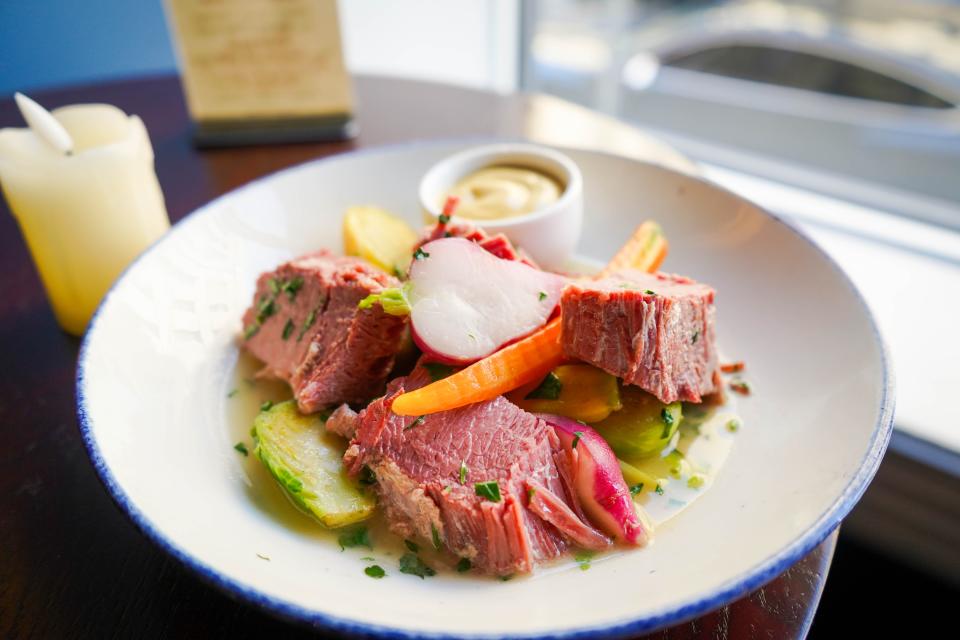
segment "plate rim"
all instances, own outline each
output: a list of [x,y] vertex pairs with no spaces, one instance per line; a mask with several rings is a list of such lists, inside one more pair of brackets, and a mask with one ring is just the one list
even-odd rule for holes
[[[82,339],[77,362],[75,383],[77,423],[85,449],[99,479],[114,503],[145,537],[207,583],[262,610],[292,622],[353,634],[400,640],[426,639],[441,640],[494,638],[526,640],[576,640],[582,638],[614,638],[653,631],[678,624],[718,608],[763,585],[797,562],[830,535],[856,504],[874,477],[891,438],[896,404],[895,381],[888,345],[880,330],[873,313],[855,284],[831,256],[795,224],[740,195],[699,175],[687,174],[664,165],[602,150],[544,144],[524,138],[473,136],[410,141],[358,149],[304,161],[254,179],[214,198],[188,213],[130,263],[111,285],[92,317]],[[91,339],[96,330],[98,318],[119,286],[142,259],[201,217],[209,209],[221,201],[284,174],[350,157],[398,152],[403,150],[499,142],[526,142],[559,150],[588,153],[653,167],[683,176],[749,203],[763,215],[786,228],[823,258],[854,297],[869,323],[880,357],[882,391],[877,416],[866,453],[841,493],[810,527],[778,552],[766,558],[738,577],[727,581],[703,597],[644,616],[629,618],[606,625],[583,626],[561,631],[524,633],[459,633],[410,630],[347,618],[305,607],[271,595],[222,573],[202,559],[189,553],[167,538],[129,496],[114,476],[102,454],[93,432],[93,422],[86,403],[86,367]]]

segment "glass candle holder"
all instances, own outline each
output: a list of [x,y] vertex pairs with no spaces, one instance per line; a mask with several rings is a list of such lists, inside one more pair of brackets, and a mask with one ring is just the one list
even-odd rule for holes
[[67,106],[51,112],[73,139],[72,153],[61,153],[29,128],[7,128],[0,130],[0,184],[10,208],[23,233],[60,326],[70,334],[81,335],[105,293],[126,266],[170,227],[163,197],[155,172],[153,150],[145,127],[138,116],[129,116],[114,106],[97,104]]

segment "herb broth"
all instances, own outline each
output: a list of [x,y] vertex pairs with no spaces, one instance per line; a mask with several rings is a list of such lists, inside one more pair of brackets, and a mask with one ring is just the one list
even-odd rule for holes
[[[328,530],[298,509],[256,457],[250,429],[263,402],[279,402],[291,398],[290,389],[285,383],[273,380],[259,380],[254,377],[262,364],[245,352],[240,352],[233,373],[224,391],[229,440],[228,448],[242,442],[249,452],[247,456],[235,451],[230,452],[239,459],[248,496],[252,503],[283,527],[337,547],[340,534],[365,526],[374,549],[363,547],[348,548],[343,552],[357,555],[358,572],[373,564],[381,564],[389,577],[399,573],[397,562],[408,550],[403,539],[390,532],[387,522],[379,510],[370,520],[338,530]],[[635,498],[657,528],[678,514],[709,489],[717,473],[727,458],[737,434],[726,426],[735,420],[738,430],[742,425],[733,406],[734,398],[728,395],[727,403],[714,407],[684,404],[682,421],[669,446],[661,454],[630,462],[635,468],[659,480],[662,494],[653,487],[645,487]],[[430,566],[443,572],[445,577],[483,577],[471,572],[456,572],[456,559],[437,551],[418,540],[418,555]],[[570,555],[539,567],[533,577],[546,575],[560,570],[580,570],[631,549],[616,550],[595,555],[585,563]],[[693,477],[702,477],[702,484],[696,487],[687,485]]]

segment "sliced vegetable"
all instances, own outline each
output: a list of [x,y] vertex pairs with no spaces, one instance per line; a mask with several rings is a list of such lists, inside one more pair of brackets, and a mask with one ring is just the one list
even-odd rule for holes
[[[404,415],[419,415],[433,413],[491,399],[504,393],[539,380],[562,362],[563,356],[560,340],[560,319],[556,318],[542,329],[503,349],[444,379],[398,397],[393,404],[394,412]],[[630,262],[625,266],[652,271],[659,267],[669,247],[656,222],[648,222],[641,225],[604,272],[621,268],[621,262]]]
[[656,454],[666,447],[677,430],[682,419],[682,406],[680,402],[665,405],[652,395],[632,385],[623,385],[620,396],[623,407],[618,411],[613,412],[605,419],[594,424],[594,427],[610,445],[618,457],[628,460]]
[[491,356],[475,363],[447,377],[415,390],[402,394],[393,401],[392,411],[399,415],[423,415],[452,409],[490,399],[529,383],[535,382],[561,363],[563,357],[560,342],[561,323],[558,317],[549,323],[541,330],[502,349]]
[[414,261],[410,268],[407,297],[411,310],[411,328],[414,339],[426,355],[433,360],[454,364],[467,364],[489,355],[504,345],[542,327],[559,303],[561,290],[566,282],[565,277],[536,269],[520,262],[501,259],[484,250],[476,243],[460,238],[444,238],[424,244],[420,249],[422,257]]
[[255,454],[265,465],[297,507],[326,526],[333,528],[364,520],[373,514],[375,502],[371,494],[362,492],[346,475],[342,467],[343,444],[335,436],[327,434],[323,426],[324,420],[320,415],[303,415],[297,410],[295,401],[291,400],[273,405],[260,412],[254,422]]
[[345,212],[343,224],[344,248],[346,254],[363,258],[379,268],[391,274],[404,273],[409,264],[411,254],[418,239],[416,232],[402,219],[386,210],[371,206],[353,206]]
[[631,237],[610,261],[601,273],[601,277],[623,269],[630,268],[648,272],[655,272],[662,263],[667,254],[669,246],[660,226],[655,221],[647,221],[638,226]]
[[612,412],[621,408],[620,394],[617,379],[610,374],[593,366],[581,364],[559,366],[544,379],[553,383],[542,393],[543,385],[526,395],[512,394],[509,399],[522,408],[530,412],[555,414],[588,423],[604,420]]
[[654,490],[659,481],[657,478],[629,463],[619,459],[619,464],[622,474],[630,489],[632,494],[635,495],[641,492],[649,492]]
[[[652,537],[652,528],[641,508],[635,504],[616,457],[602,437],[590,427],[565,417],[546,414],[537,414],[553,427],[562,444],[571,463],[574,488],[581,506],[592,524],[608,535],[625,544],[640,546],[646,545]],[[576,440],[577,448],[572,446]]]

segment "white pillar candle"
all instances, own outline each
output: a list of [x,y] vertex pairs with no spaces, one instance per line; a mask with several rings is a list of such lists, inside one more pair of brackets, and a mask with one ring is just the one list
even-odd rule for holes
[[[31,251],[58,322],[69,333],[81,335],[101,299],[117,276],[138,254],[170,228],[163,197],[154,169],[152,147],[142,120],[105,103],[62,107],[51,113],[69,137],[65,138],[42,114],[23,112],[32,128],[7,128],[0,130],[0,185]],[[41,108],[31,101],[29,109]]]

